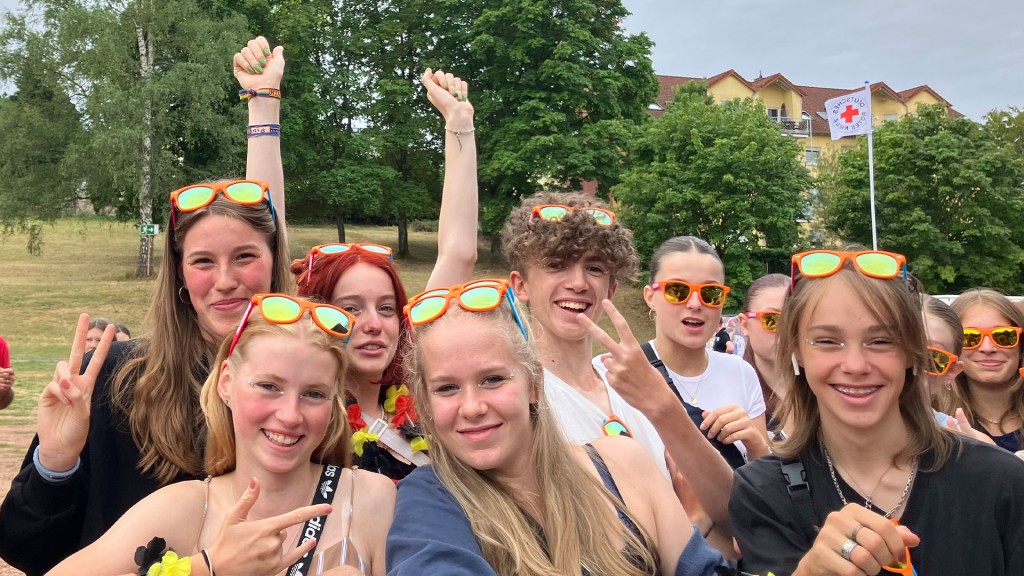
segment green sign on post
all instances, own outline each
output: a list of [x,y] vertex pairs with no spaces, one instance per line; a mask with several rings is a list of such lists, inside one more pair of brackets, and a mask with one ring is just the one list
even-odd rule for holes
[[154,236],[160,234],[159,225],[155,224],[142,224],[140,227],[140,234],[143,236]]

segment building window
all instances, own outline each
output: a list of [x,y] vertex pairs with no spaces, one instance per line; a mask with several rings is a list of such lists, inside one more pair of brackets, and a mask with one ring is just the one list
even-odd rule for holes
[[777,121],[779,117],[779,109],[777,108],[767,108],[766,110],[769,117],[773,120]]
[[663,107],[656,103],[652,103],[648,105],[648,110],[655,111],[664,111]]
[[899,119],[899,115],[897,114],[885,114],[883,117],[883,122],[898,121]]
[[806,165],[810,166],[814,166],[818,165],[820,158],[821,151],[820,148],[814,147],[808,147],[805,149],[806,159]]

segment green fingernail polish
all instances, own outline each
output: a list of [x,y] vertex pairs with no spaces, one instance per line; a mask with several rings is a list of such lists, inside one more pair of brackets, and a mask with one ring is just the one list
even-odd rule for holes
[[263,53],[268,56],[271,55],[271,50],[268,48],[263,48]]
[[255,68],[257,73],[261,73],[263,72],[263,68],[262,67],[257,65]]
[[448,84],[449,83],[445,82],[442,84],[443,88],[448,88]]
[[260,57],[260,64],[265,66],[266,64],[266,60],[264,57]]
[[255,71],[252,66],[247,66],[247,69],[250,74],[255,73]]

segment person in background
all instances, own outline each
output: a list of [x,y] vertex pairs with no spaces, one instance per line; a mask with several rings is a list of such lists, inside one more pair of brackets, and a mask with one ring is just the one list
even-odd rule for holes
[[92,351],[96,349],[100,341],[104,331],[108,325],[114,325],[108,320],[101,317],[95,317],[90,320],[86,337],[86,351]]
[[766,408],[765,414],[767,426],[770,431],[779,431],[780,424],[774,421],[773,417],[778,405],[783,378],[776,363],[776,336],[781,311],[786,297],[790,289],[790,279],[782,274],[773,273],[760,277],[749,286],[744,299],[744,311],[739,314],[739,324],[746,341],[743,357],[754,369],[759,381]]
[[965,411],[971,425],[990,436],[998,445],[1012,452],[1021,451],[1024,434],[1024,377],[1019,373],[1024,347],[1021,336],[1024,325],[1024,313],[1000,292],[990,289],[970,289],[957,298],[951,307],[959,315],[963,328],[963,372],[953,381],[954,394],[962,399]]
[[[322,244],[291,264],[300,295],[319,298],[344,309],[360,319],[348,347],[351,359],[345,401],[347,406],[355,461],[360,468],[380,473],[398,481],[426,460],[427,441],[422,435],[402,369],[402,359],[406,346],[406,327],[401,318],[401,311],[408,300],[390,247],[369,243]],[[443,187],[438,232],[438,256],[426,287],[469,281],[477,258],[477,238],[478,196],[474,131],[474,109],[468,98],[468,83],[449,73],[427,70],[421,79],[428,98],[444,119],[445,158]]]
[[131,335],[129,329],[123,324],[115,324],[116,331],[115,336],[115,341],[121,342],[125,342],[131,340]]
[[719,318],[719,330],[715,333],[714,340],[712,344],[712,350],[716,352],[730,354],[732,353],[733,345],[730,335],[726,326],[724,318]]
[[16,378],[15,372],[11,365],[11,360],[9,348],[7,342],[0,336],[0,410],[7,408],[13,401],[15,393],[13,388]]

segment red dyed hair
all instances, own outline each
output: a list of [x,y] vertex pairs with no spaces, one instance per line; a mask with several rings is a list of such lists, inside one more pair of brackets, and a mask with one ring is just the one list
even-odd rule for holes
[[291,270],[295,277],[298,295],[305,297],[330,302],[336,286],[345,272],[357,263],[363,263],[380,268],[390,277],[396,297],[396,311],[399,316],[398,343],[395,356],[384,371],[380,383],[384,385],[402,384],[406,381],[402,360],[408,346],[406,334],[407,325],[400,316],[408,299],[393,261],[386,256],[359,250],[350,250],[342,253],[326,256],[322,255],[315,259],[312,282],[307,281],[309,276],[309,254],[292,262]]

